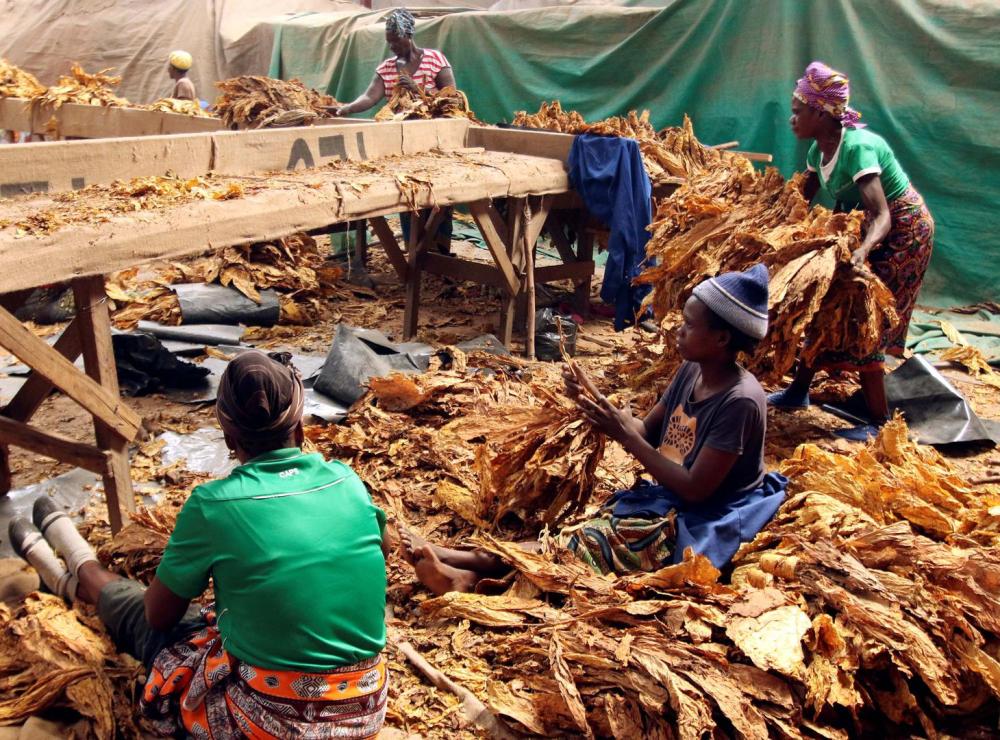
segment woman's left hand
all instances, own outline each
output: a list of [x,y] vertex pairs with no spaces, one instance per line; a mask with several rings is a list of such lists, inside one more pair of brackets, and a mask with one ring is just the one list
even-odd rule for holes
[[852,253],[851,262],[854,267],[859,268],[863,267],[866,263],[870,251],[870,247],[861,246]]
[[644,438],[645,432],[645,426],[641,419],[636,418],[628,409],[620,409],[613,405],[604,395],[600,395],[596,401],[582,395],[576,400],[579,406],[587,420],[615,441],[624,444],[632,437]]

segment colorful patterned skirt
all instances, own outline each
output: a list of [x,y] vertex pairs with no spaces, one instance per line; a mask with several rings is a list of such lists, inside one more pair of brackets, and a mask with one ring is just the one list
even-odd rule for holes
[[[931,257],[935,227],[933,219],[921,195],[911,185],[902,195],[888,203],[891,221],[889,234],[881,244],[870,252],[868,260],[873,272],[883,281],[895,297],[899,323],[883,336],[882,348],[865,358],[854,358],[844,353],[830,352],[821,356],[816,364],[816,368],[858,370],[872,370],[881,368],[887,353],[902,357],[909,324],[921,285]],[[863,230],[867,227],[870,219],[866,218]]]
[[382,655],[325,673],[262,669],[243,663],[226,652],[215,624],[215,615],[208,612],[206,628],[159,652],[150,671],[141,702],[142,710],[157,731],[167,736],[185,733],[194,738],[229,738],[242,737],[267,739],[296,737],[317,738],[368,738],[378,735],[385,719],[388,689],[388,672]]
[[616,573],[623,574],[642,571],[651,572],[670,564],[672,560],[676,543],[676,511],[669,511],[666,516],[654,518],[632,517],[615,517],[609,507],[600,511],[598,517],[571,528],[564,529],[560,536],[561,543],[595,571],[602,574]]

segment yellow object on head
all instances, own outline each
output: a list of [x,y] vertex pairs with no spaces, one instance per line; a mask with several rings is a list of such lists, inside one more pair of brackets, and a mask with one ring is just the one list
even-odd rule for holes
[[182,71],[187,71],[193,66],[193,58],[191,54],[182,50],[175,50],[170,53],[169,58],[169,63],[175,68]]

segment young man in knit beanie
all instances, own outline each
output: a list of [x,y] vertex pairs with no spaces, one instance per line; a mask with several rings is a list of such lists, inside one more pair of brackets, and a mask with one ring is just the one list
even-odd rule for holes
[[[593,519],[561,531],[558,540],[599,573],[651,571],[682,560],[686,547],[705,556],[719,569],[727,565],[742,542],[750,541],[773,516],[784,499],[785,477],[765,470],[763,454],[766,425],[766,395],[755,377],[737,363],[740,352],[752,353],[767,331],[768,272],[761,263],[746,271],[723,274],[700,283],[683,307],[684,321],[676,336],[678,351],[685,360],[660,400],[644,418],[634,417],[628,408],[616,408],[578,368],[564,367],[563,376],[568,394],[575,399],[586,418],[640,461],[653,482],[640,479],[633,488],[616,493]],[[499,577],[510,567],[494,556],[481,550],[454,550],[431,545],[411,532],[400,532],[421,581],[437,593],[472,590],[482,577]]]

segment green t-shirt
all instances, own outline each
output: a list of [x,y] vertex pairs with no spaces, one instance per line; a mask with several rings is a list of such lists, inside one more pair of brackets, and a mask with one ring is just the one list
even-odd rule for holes
[[860,192],[856,183],[862,177],[869,174],[878,174],[887,201],[890,202],[903,194],[909,186],[909,180],[889,146],[882,137],[865,129],[853,129],[844,127],[841,142],[829,164],[821,165],[821,153],[815,140],[808,151],[806,161],[807,169],[818,174],[821,187],[830,198],[840,203],[844,209],[850,210],[862,207]]
[[206,590],[210,576],[214,582],[217,622],[226,650],[239,659],[260,668],[322,672],[376,656],[385,645],[386,568],[380,544],[386,516],[372,501],[362,481],[347,465],[291,448],[268,452],[235,469],[228,477],[196,487],[183,507],[156,574],[162,583],[181,598],[195,598]]

